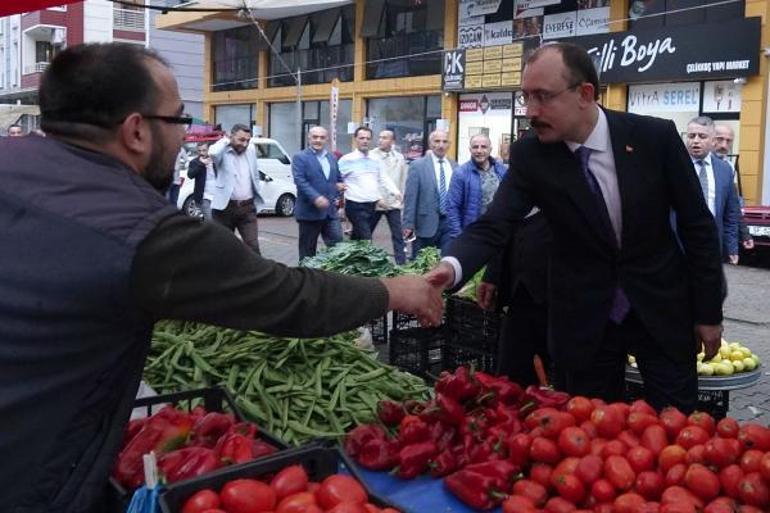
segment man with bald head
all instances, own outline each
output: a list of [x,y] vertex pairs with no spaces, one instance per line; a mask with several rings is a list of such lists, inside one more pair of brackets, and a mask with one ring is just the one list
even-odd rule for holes
[[326,128],[315,126],[308,131],[308,147],[294,155],[292,162],[292,170],[297,190],[297,199],[294,214],[299,226],[299,260],[316,255],[318,236],[322,236],[327,248],[342,240],[342,231],[337,212],[337,202],[340,191],[344,189],[336,160],[326,148],[328,135]]
[[423,157],[410,163],[406,184],[403,226],[405,238],[416,237],[412,257],[422,248],[430,246],[438,247],[444,253],[451,241],[449,221],[447,216],[448,192],[453,172],[458,164],[446,156],[449,144],[447,131],[435,130],[429,136],[430,151]]
[[[736,167],[728,157],[733,154],[733,146],[735,135],[733,128],[726,124],[718,123],[715,126],[715,135],[713,139],[713,155],[727,163],[733,169],[736,186],[737,187],[739,178],[738,171]],[[743,249],[750,250],[754,248],[754,241],[742,216],[739,222],[739,235]],[[739,196],[741,207],[743,204],[743,198]]]
[[406,263],[406,257],[401,218],[403,206],[403,197],[407,173],[407,166],[404,156],[395,148],[395,135],[393,131],[385,129],[379,133],[378,146],[369,153],[372,157],[381,161],[385,172],[400,192],[401,197],[392,195],[383,187],[380,191],[381,197],[377,204],[375,212],[371,222],[371,230],[374,231],[381,217],[385,215],[390,229],[395,261],[401,265]]

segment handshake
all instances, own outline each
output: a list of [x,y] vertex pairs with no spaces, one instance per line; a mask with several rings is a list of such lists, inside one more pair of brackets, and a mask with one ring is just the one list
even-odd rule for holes
[[392,278],[386,278],[380,279],[389,292],[389,310],[395,310],[405,313],[415,315],[423,327],[439,326],[442,319],[444,306],[442,292],[453,285],[455,280],[455,273],[453,267],[445,262],[441,262],[438,266],[423,276],[403,276]]

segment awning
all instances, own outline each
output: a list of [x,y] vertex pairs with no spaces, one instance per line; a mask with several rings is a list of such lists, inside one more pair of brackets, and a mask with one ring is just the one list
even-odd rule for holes
[[9,126],[18,122],[20,118],[24,115],[36,116],[40,115],[40,108],[36,105],[0,105],[0,130],[6,131]]
[[361,30],[360,36],[366,38],[380,37],[384,35],[383,30],[382,18],[385,10],[385,0],[368,0],[365,5],[364,21]]

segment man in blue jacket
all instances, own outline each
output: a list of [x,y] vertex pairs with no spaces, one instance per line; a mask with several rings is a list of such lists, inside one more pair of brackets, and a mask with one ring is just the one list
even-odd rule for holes
[[447,215],[452,239],[458,237],[463,229],[474,221],[485,212],[500,184],[506,171],[506,167],[502,162],[491,157],[491,141],[486,135],[480,134],[472,137],[470,143],[471,159],[458,168],[452,176],[447,199]]
[[292,171],[297,190],[297,200],[294,213],[299,226],[299,260],[316,255],[318,236],[322,236],[325,244],[330,247],[342,240],[342,229],[337,213],[337,202],[339,191],[344,190],[344,185],[335,158],[326,150],[327,130],[319,126],[314,126],[308,132],[309,147],[293,156],[292,163]]

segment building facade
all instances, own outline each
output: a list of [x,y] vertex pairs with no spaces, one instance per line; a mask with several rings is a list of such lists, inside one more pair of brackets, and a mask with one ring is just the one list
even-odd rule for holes
[[350,131],[359,124],[395,130],[400,148],[408,158],[417,158],[426,150],[427,134],[437,126],[448,127],[453,145],[449,152],[462,161],[469,159],[468,142],[474,134],[485,133],[492,139],[493,155],[507,159],[508,145],[528,129],[524,108],[518,102],[522,64],[529,51],[548,41],[571,41],[583,46],[593,55],[602,80],[601,103],[609,108],[672,119],[683,133],[690,118],[702,114],[731,125],[737,134],[733,150],[740,172],[741,192],[748,204],[770,203],[770,152],[765,151],[765,134],[770,121],[767,89],[770,34],[765,27],[768,0],[737,0],[733,2],[652,0],[353,0],[338,3],[333,9],[307,1],[303,8],[279,19],[260,19],[258,28],[251,20],[228,13],[168,13],[157,18],[159,28],[197,32],[205,35],[204,117],[226,129],[236,122],[253,124],[258,132],[278,139],[290,152],[303,148],[305,131],[316,123],[333,129],[336,147],[344,152],[350,148]]

